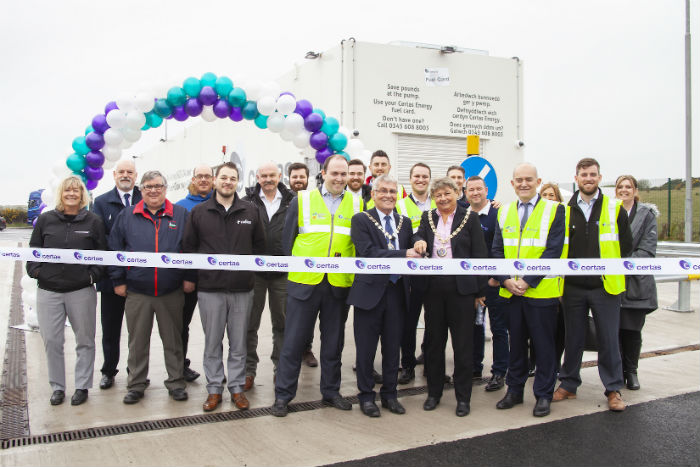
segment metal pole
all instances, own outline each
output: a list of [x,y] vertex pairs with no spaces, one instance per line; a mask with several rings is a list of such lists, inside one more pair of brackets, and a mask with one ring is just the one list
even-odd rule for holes
[[691,161],[692,145],[692,118],[691,95],[691,45],[690,22],[690,0],[686,0],[686,20],[685,43],[685,76],[686,120],[686,166],[685,170],[686,174],[685,207],[685,229],[684,242],[692,242],[692,165]]
[[673,240],[671,237],[671,210],[672,206],[671,195],[671,178],[667,178],[667,183],[667,238],[669,240]]

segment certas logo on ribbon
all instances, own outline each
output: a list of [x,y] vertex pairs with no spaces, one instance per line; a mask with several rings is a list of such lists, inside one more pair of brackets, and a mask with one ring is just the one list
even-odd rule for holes
[[309,268],[313,268],[315,266],[315,262],[312,259],[308,258],[304,260],[305,265]]
[[365,269],[366,265],[367,264],[363,261],[358,259],[358,260],[355,261],[355,265],[360,269]]
[[257,257],[255,259],[256,266],[257,265],[261,267],[265,265],[265,261],[261,258]]
[[37,258],[41,258],[41,254],[39,250],[33,250],[32,253],[33,256]]
[[567,263],[569,268],[572,270],[576,271],[577,270],[580,268],[580,264],[576,261],[572,260]]
[[684,270],[688,270],[692,267],[691,263],[685,260],[680,260],[679,263],[680,267],[684,269]]
[[635,265],[633,262],[629,261],[624,261],[623,264],[626,269],[631,271],[635,269]]
[[464,270],[469,271],[471,268],[471,263],[465,260],[460,262],[460,265]]
[[407,260],[407,266],[412,270],[416,270],[418,267],[417,263],[413,261],[409,260],[408,262]]
[[161,259],[165,264],[169,264],[171,262],[171,258],[170,257],[166,255],[162,255],[161,258]]
[[116,256],[118,261],[122,262],[126,261],[126,257],[121,253],[117,253],[117,255]]
[[80,260],[82,260],[83,256],[80,252],[76,251],[75,250],[74,255],[75,259]]
[[210,265],[216,265],[217,263],[217,259],[214,257],[211,256],[207,257],[207,260]]
[[519,271],[523,271],[521,270],[525,269],[525,264],[519,261],[514,261],[513,266]]

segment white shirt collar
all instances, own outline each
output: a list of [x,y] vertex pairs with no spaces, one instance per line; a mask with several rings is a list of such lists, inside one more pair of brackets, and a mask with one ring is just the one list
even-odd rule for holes
[[[273,202],[277,200],[282,198],[281,192],[277,188],[276,193],[272,201],[268,201],[270,202]],[[267,198],[265,194],[261,188],[259,195],[264,201],[267,201]]]

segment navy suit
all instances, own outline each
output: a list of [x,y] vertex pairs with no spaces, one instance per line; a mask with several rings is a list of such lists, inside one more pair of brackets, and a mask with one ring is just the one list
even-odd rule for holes
[[[382,346],[382,366],[383,384],[380,391],[381,399],[398,398],[396,389],[399,365],[399,354],[405,309],[409,294],[408,280],[401,278],[392,282],[390,274],[357,274],[348,297],[347,303],[354,306],[354,333],[356,348],[356,361],[358,396],[361,403],[375,400],[373,369],[373,364],[380,335]],[[380,225],[385,226],[385,215],[373,207],[371,210],[354,215],[352,219],[351,236],[356,249],[356,256],[372,258],[406,258],[406,250],[411,247],[412,229],[410,219],[395,212],[392,213],[396,227],[403,221],[397,235],[398,249],[389,250],[387,239],[367,215],[371,215]]]
[[[533,390],[536,399],[545,398],[551,400],[556,380],[556,360],[555,339],[559,298],[535,298],[513,295],[504,306],[508,317],[508,327],[510,335],[510,350],[509,365],[506,380],[508,391],[522,395],[528,376],[528,338],[530,338],[535,349],[536,369]],[[565,206],[559,205],[549,232],[545,250],[539,258],[560,258],[564,244],[565,224]],[[492,252],[494,258],[504,258],[503,237],[499,226],[497,223]],[[544,277],[540,275],[528,275],[521,278],[531,287],[536,287]],[[510,276],[500,276],[495,278],[502,284]],[[535,206],[542,200],[538,197]]]
[[[115,294],[113,283],[106,273],[105,278],[97,283],[97,290],[100,291],[101,307],[102,344],[104,361],[101,371],[104,375],[113,377],[118,371],[117,367],[120,356],[120,337],[126,298]],[[105,228],[105,235],[109,236],[118,214],[125,208],[118,190],[115,186],[112,190],[97,197],[94,202],[93,211],[102,218]],[[133,187],[133,197],[130,201],[131,206],[141,201],[142,197],[139,188]]]

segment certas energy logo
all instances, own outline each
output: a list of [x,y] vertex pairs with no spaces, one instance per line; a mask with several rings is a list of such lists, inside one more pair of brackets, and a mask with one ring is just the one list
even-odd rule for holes
[[471,268],[471,263],[467,261],[461,261],[460,264],[461,268],[467,271],[469,271]]
[[523,271],[521,270],[525,269],[525,264],[519,261],[514,261],[513,266],[519,271]]
[[255,259],[256,266],[257,265],[261,267],[265,266],[265,262],[264,259],[257,257]]
[[32,253],[33,256],[37,258],[41,258],[41,254],[39,250],[33,250]]
[[84,259],[83,258],[83,256],[80,252],[76,251],[75,250],[74,255],[75,259],[80,260]]
[[624,261],[623,264],[626,269],[631,271],[635,269],[635,265],[633,262],[629,261]]
[[574,260],[568,262],[568,266],[570,269],[575,271],[579,269],[580,268],[580,264],[576,261],[572,261]]
[[416,270],[418,267],[417,263],[413,261],[409,260],[408,262],[407,260],[407,266],[412,270]]
[[691,263],[685,260],[680,260],[679,263],[680,267],[684,269],[684,270],[688,270],[692,267]]
[[40,250],[33,250],[32,253],[33,256],[39,259],[58,260],[62,259],[59,255],[49,254],[41,254]]
[[315,262],[311,259],[307,258],[304,262],[305,264],[308,268],[312,268],[315,266]]
[[360,260],[356,260],[355,263],[356,267],[360,269],[365,269],[366,265],[366,264],[364,261]]
[[161,259],[165,264],[169,264],[171,262],[171,258],[170,257],[166,255],[162,255],[161,258]]
[[[308,268],[325,269],[340,269],[340,266],[337,264],[317,263],[310,258],[306,258],[304,262]],[[288,263],[268,263],[267,266],[272,267],[281,267],[285,268],[288,267]]]
[[104,262],[104,258],[99,256],[86,256],[82,255],[79,251],[75,251],[74,256],[77,260],[87,262],[93,263],[98,262],[96,263]]
[[14,252],[2,252],[1,255],[3,257],[19,258],[22,256],[18,253]]
[[117,256],[117,260],[121,262],[125,262],[126,261],[126,257],[121,253],[117,253],[116,258]]
[[210,265],[216,265],[217,263],[217,259],[214,257],[211,256],[207,257],[207,260]]

